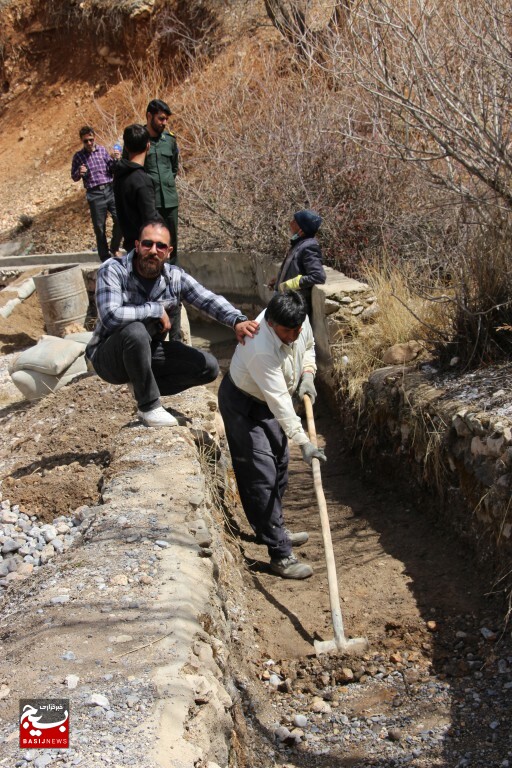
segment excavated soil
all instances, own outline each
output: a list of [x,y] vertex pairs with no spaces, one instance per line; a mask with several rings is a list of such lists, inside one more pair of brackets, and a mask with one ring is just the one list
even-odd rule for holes
[[20,351],[35,344],[44,331],[43,319],[41,307],[38,301],[36,294],[34,294],[17,307],[15,317],[11,318],[6,318],[0,317],[0,352],[4,355]]

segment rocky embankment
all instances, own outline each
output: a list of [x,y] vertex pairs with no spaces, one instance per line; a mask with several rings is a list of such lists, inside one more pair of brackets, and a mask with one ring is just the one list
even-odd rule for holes
[[[217,579],[220,565],[226,560],[217,534],[212,536],[212,504],[201,460],[215,417],[213,397],[201,388],[173,400],[183,426],[158,432],[130,422],[130,396],[119,388],[104,387],[94,378],[76,385],[79,400],[103,398],[105,404],[117,402],[121,421],[108,435],[114,440],[109,478],[103,477],[101,499],[45,523],[5,498],[1,505],[2,595],[0,662],[0,719],[1,764],[39,768],[52,764],[93,768],[116,766],[204,765],[214,767],[227,764],[232,725],[233,702],[223,683],[227,657]],[[70,749],[40,750],[36,740],[25,749],[19,749],[18,700],[33,697],[70,699]],[[74,387],[50,398],[55,415],[62,410]],[[61,462],[70,457],[60,453]]]
[[499,589],[507,596],[511,590],[512,534],[512,401],[510,389],[511,364],[472,372],[439,371],[425,349],[425,345],[414,341],[390,347],[383,355],[384,367],[373,371],[364,387],[364,397],[357,408],[353,408],[346,396],[346,377],[350,375],[350,340],[354,321],[369,326],[376,321],[380,310],[369,286],[328,269],[327,285],[314,287],[315,334],[322,377],[333,399],[337,399],[347,433],[358,447],[366,465],[376,478],[389,474],[415,484],[436,500],[436,506],[448,525],[460,536],[464,546],[477,553],[480,560],[493,571]]
[[491,566],[496,578],[504,577],[497,589],[506,593],[510,587],[510,564],[512,557],[512,511],[510,507],[512,488],[512,405],[508,383],[510,366],[463,374],[440,375],[432,365],[419,362],[416,370],[402,366],[393,366],[373,372],[365,391],[365,404],[360,425],[361,433],[365,433],[364,452],[370,462],[377,457],[391,467],[407,466],[409,479],[415,479],[418,486],[438,498],[438,508],[447,523],[457,532],[465,546],[477,553],[481,562]]

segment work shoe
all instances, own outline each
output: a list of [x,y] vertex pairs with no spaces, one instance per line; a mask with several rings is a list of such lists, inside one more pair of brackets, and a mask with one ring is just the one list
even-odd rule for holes
[[293,546],[300,546],[306,543],[309,539],[309,534],[305,531],[297,532],[293,532],[286,528],[284,530],[289,540]]
[[271,559],[270,564],[271,571],[284,578],[293,579],[305,579],[313,575],[313,571],[311,566],[305,563],[300,563],[293,554],[287,557],[279,559]]
[[140,421],[148,427],[170,427],[178,425],[177,419],[161,406],[146,412],[138,410],[137,415]]

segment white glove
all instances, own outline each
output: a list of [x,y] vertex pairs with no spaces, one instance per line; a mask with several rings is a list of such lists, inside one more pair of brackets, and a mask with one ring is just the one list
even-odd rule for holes
[[313,458],[319,459],[321,461],[325,462],[327,458],[323,450],[318,448],[314,446],[312,442],[308,442],[300,446],[302,453],[302,457],[305,462],[310,466]]
[[299,386],[298,391],[299,398],[303,400],[305,395],[309,395],[312,405],[313,405],[316,399],[317,395],[316,389],[314,385],[314,374],[310,372],[305,372],[302,376]]

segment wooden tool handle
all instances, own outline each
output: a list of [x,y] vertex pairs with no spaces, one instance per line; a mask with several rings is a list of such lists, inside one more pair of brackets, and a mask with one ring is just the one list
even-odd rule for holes
[[[330,602],[334,633],[335,638],[338,644],[345,643],[345,639],[338,587],[335,560],[326,502],[322,484],[320,462],[317,458],[312,458],[312,465],[314,484],[320,516],[323,540],[326,560]],[[318,448],[316,431],[311,401],[309,396],[305,394],[304,399],[309,437],[311,442]]]

